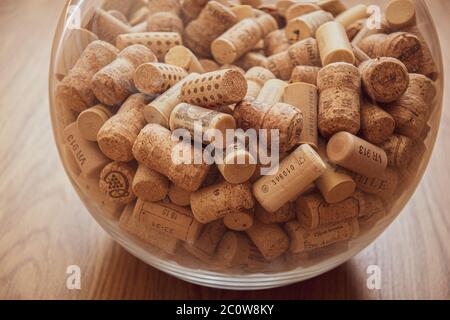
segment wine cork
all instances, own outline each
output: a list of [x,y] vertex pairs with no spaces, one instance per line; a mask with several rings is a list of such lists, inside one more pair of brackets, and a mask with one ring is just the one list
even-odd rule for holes
[[127,24],[123,22],[101,9],[96,9],[94,14],[91,20],[88,25],[88,29],[98,36],[99,39],[110,43],[115,44],[117,36],[121,34],[126,34],[131,32],[131,27]]
[[[222,148],[225,146],[226,132],[228,130],[232,130],[236,129],[236,123],[234,119],[231,115],[199,107],[185,103],[181,103],[175,107],[170,117],[169,125],[172,131],[179,129],[184,129],[190,132],[193,140],[196,139],[195,134],[198,125],[201,124],[201,128],[202,136],[201,134],[202,143],[207,144],[212,143]],[[216,131],[221,133],[220,135],[216,135]]]
[[149,16],[151,13],[150,9],[146,6],[143,6],[132,14],[131,14],[129,19],[129,23],[133,26],[137,25],[147,20]]
[[165,62],[168,64],[180,67],[184,69],[191,74],[193,72],[198,73],[205,73],[205,70],[195,55],[187,48],[183,46],[175,46],[168,51],[165,57]]
[[369,60],[364,62],[359,66],[361,73],[363,87],[368,96],[376,101],[384,103],[389,103],[395,101],[401,97],[407,89],[409,82],[409,75],[406,66],[400,61],[394,58],[383,57],[377,59]]
[[431,107],[433,104],[436,97],[437,91],[436,85],[432,80],[425,76],[420,74],[409,74],[409,85],[407,89],[407,95],[413,95],[419,97],[427,104]]
[[78,117],[77,122],[78,129],[80,133],[83,138],[89,141],[97,141],[97,137],[98,133],[103,125],[113,116],[113,112],[108,108],[100,104],[81,112]]
[[307,83],[312,85],[317,86],[317,82],[318,72],[319,72],[321,68],[320,67],[308,66],[298,66],[294,68],[289,82],[291,83],[300,82]]
[[288,49],[290,45],[288,40],[286,36],[286,33],[284,29],[279,29],[271,32],[265,36],[264,41],[264,52],[266,56],[271,56],[278,53],[282,52]]
[[267,261],[272,261],[280,256],[288,249],[289,245],[289,238],[280,226],[276,224],[264,224],[255,219],[253,226],[249,229],[245,231],[254,244],[256,246]]
[[266,3],[260,6],[255,10],[254,11],[257,18],[263,15],[264,14],[270,15],[276,21],[277,25],[276,29],[280,28],[282,29],[286,26],[286,22],[285,18],[280,15],[276,8],[276,5],[273,3]]
[[189,81],[195,78],[199,74],[193,73],[188,76],[177,83],[154,100],[143,109],[144,116],[148,123],[155,123],[167,128],[169,128],[169,124],[170,116],[173,110],[176,106],[182,102],[181,98],[180,98],[182,90],[183,85]]
[[228,231],[223,237],[217,247],[216,254],[215,252],[214,260],[220,265],[227,268],[241,266],[246,264],[250,253],[250,247],[248,238],[244,235],[240,233],[236,232]]
[[100,189],[107,198],[111,201],[126,205],[134,201],[136,197],[132,189],[132,183],[136,173],[136,169],[133,164],[121,162],[112,162],[104,167],[100,175],[100,184],[99,182]]
[[245,70],[242,68],[234,64],[225,64],[220,67],[219,70],[227,70],[229,69],[234,70],[239,72],[243,75],[245,75]]
[[318,133],[317,120],[318,96],[317,87],[314,85],[299,82],[288,85],[285,89],[284,94],[283,101],[299,109],[303,116],[303,129],[301,132],[298,144],[308,144],[315,149],[318,150]]
[[325,23],[333,20],[333,16],[328,12],[322,10],[318,10],[299,17],[293,19],[288,22],[286,28],[286,35],[290,43],[294,43],[301,40],[305,39],[309,37],[314,37],[318,28]]
[[370,205],[371,210],[366,210],[363,214],[358,217],[358,221],[360,228],[361,233],[367,230],[371,230],[380,220],[386,217],[388,212],[384,207],[382,200],[379,197],[367,194],[365,194],[365,202]]
[[118,52],[118,50],[107,42],[99,41],[94,41],[88,45],[75,65],[69,72],[69,73],[56,88],[56,102],[63,108],[79,112],[83,111],[92,106],[95,105],[95,96],[91,89],[91,78],[100,70],[116,59]]
[[321,69],[318,75],[318,86],[320,94],[318,121],[318,127],[323,137],[328,138],[334,134],[341,131],[346,131],[355,134],[360,130],[360,97],[361,77],[358,68],[348,63],[333,63]]
[[256,98],[259,94],[261,90],[264,85],[268,80],[275,79],[275,75],[268,70],[262,67],[254,67],[246,72],[245,77],[247,81],[247,97]]
[[410,0],[393,0],[388,3],[385,9],[385,18],[390,27],[394,28],[398,30],[411,25],[415,23],[416,12],[414,3]]
[[[237,105],[234,111],[234,117],[239,128],[246,130],[251,128],[256,130],[265,129],[270,133],[272,129],[279,129],[278,143],[280,152],[285,152],[292,149],[298,143],[303,127],[303,116],[300,110],[291,105],[283,103],[277,103],[271,106],[267,104],[248,98]],[[271,146],[273,142],[271,134],[268,134],[268,145]]]
[[134,194],[140,199],[146,202],[156,202],[161,201],[165,199],[169,192],[169,187],[170,183],[166,177],[149,168],[143,165],[139,165],[133,180],[132,185],[132,189]]
[[317,4],[321,9],[329,12],[333,14],[333,16],[337,16],[347,10],[347,7],[343,4],[341,0],[319,0]]
[[321,194],[327,203],[332,204],[338,203],[350,197],[354,194],[356,188],[356,184],[350,176],[343,173],[337,171],[335,167],[327,163],[327,168],[323,175],[318,179],[317,179],[315,183]]
[[265,224],[280,223],[287,222],[295,218],[296,214],[296,210],[294,202],[288,202],[279,209],[272,213],[266,210],[261,206],[257,205],[256,207],[255,214],[258,220]]
[[102,9],[106,11],[113,10],[117,10],[121,12],[126,16],[130,16],[131,15],[138,10],[148,4],[147,0],[135,0],[131,1],[117,0],[105,0],[102,4]]
[[234,184],[240,184],[248,181],[253,175],[256,169],[256,165],[257,161],[253,155],[243,146],[239,144],[232,144],[226,148],[224,156],[216,161],[217,166],[222,175],[227,182]]
[[225,215],[223,221],[226,227],[231,230],[238,231],[244,231],[248,229],[253,225],[254,221],[254,211],[252,210],[240,210],[235,212],[229,213]]
[[396,167],[401,169],[406,167],[408,165],[410,158],[412,154],[413,142],[410,138],[403,136],[394,134],[390,137],[382,144],[379,146],[386,152],[388,161],[388,165],[392,167]]
[[371,177],[376,177],[382,175],[387,166],[387,157],[386,152],[382,149],[362,139],[347,132],[339,132],[330,139],[327,145],[327,154],[331,162],[354,172],[362,174]]
[[285,224],[285,229],[289,236],[290,240],[290,251],[293,253],[297,253],[314,250],[315,249],[326,247],[338,242],[349,240],[356,237],[359,232],[359,225],[357,219],[350,219],[335,224],[327,225],[316,229],[308,230],[301,227],[300,223],[296,221],[292,221]]
[[106,12],[115,18],[119,20],[125,24],[130,25],[127,18],[121,11],[115,10],[110,10]]
[[[171,182],[188,191],[195,191],[201,186],[209,171],[209,166],[206,164],[195,164],[194,158],[196,152],[193,146],[189,146],[186,144],[172,141],[170,130],[156,124],[148,124],[140,133],[133,147],[133,154],[138,162],[168,177]],[[181,147],[185,152],[186,148],[190,151],[187,155],[183,153],[184,157],[189,156],[189,159],[178,159],[176,151]],[[188,161],[188,163],[183,163],[181,160]]]
[[145,243],[153,246],[169,254],[175,254],[180,244],[180,240],[166,233],[160,232],[150,226],[152,222],[145,219],[146,212],[142,210],[136,210],[131,206],[127,206],[120,218],[119,227],[129,233],[135,236]]
[[209,1],[203,9],[198,17],[187,26],[184,33],[184,39],[188,47],[196,54],[203,57],[208,57],[211,52],[211,45],[214,40],[234,25],[237,21],[236,15],[228,8],[216,1]]
[[98,177],[102,169],[110,162],[99,149],[96,143],[83,139],[78,129],[76,121],[64,129],[63,137],[64,135],[64,142],[74,157],[83,175],[88,178],[93,178]]
[[332,224],[336,224],[342,221],[353,219],[358,217],[365,207],[365,201],[364,194],[357,192],[352,194],[347,198],[341,201],[329,204],[319,193],[314,193],[302,196],[297,200],[297,218],[301,227],[307,230],[315,229],[321,227]]
[[253,186],[253,194],[263,208],[270,212],[275,212],[292,199],[323,174],[326,169],[326,166],[319,156],[310,146],[305,144],[299,147],[281,162],[277,171],[273,171],[271,175],[261,177]]
[[170,49],[176,46],[182,45],[182,39],[179,33],[173,32],[139,32],[141,33],[123,34],[117,37],[116,45],[119,50],[123,50],[127,47],[134,45],[139,44],[143,45],[150,49],[157,57],[158,61],[164,61],[164,57]]
[[189,74],[183,68],[163,63],[144,63],[137,68],[134,74],[134,83],[136,87],[140,92],[151,95],[154,94],[160,94],[166,91],[178,82],[186,77]]
[[133,214],[140,216],[139,222],[148,228],[153,229],[170,236],[189,243],[193,243],[198,237],[202,229],[203,225],[198,222],[193,218],[192,213],[189,209],[168,203],[162,202],[155,203],[151,202],[145,202],[138,200]]
[[221,182],[221,183],[201,189],[191,195],[191,205],[195,218],[202,223],[208,223],[222,218],[227,214],[242,210],[254,208],[254,202],[249,183],[241,184],[231,184],[227,182]]
[[245,19],[251,18],[255,18],[255,13],[251,5],[237,5],[230,8],[230,9],[236,16],[238,21],[241,21]]
[[133,160],[134,158],[132,151],[133,144],[136,140],[139,133],[146,124],[142,111],[145,105],[148,101],[144,95],[140,94],[136,94],[129,97],[123,105],[130,110],[125,112],[124,111],[120,112],[108,120],[101,128],[98,134],[97,139],[100,148],[107,157],[113,160],[127,162]]
[[218,220],[204,226],[198,238],[192,243],[187,243],[183,246],[187,251],[197,258],[202,261],[211,263],[213,258],[215,255],[216,249],[227,231],[227,229],[224,224],[222,220]]
[[69,146],[65,145],[61,153],[61,157],[63,160],[64,166],[66,170],[69,174],[69,176],[73,177],[77,177],[81,174],[81,170],[78,165],[78,163]]
[[192,193],[193,192],[187,191],[179,187],[174,184],[171,184],[168,192],[168,196],[171,202],[179,206],[189,206],[190,204],[190,197]]
[[322,24],[317,30],[316,37],[323,66],[338,62],[346,62],[351,64],[355,64],[355,57],[344,27],[339,22],[333,21]]
[[346,28],[346,33],[348,38],[351,43],[359,33],[364,28],[367,21],[366,19],[361,19],[354,22],[347,27]]
[[278,12],[281,16],[285,17],[287,10],[292,6],[297,3],[299,3],[299,1],[295,0],[278,0],[280,1],[276,1],[276,8]]
[[102,69],[93,76],[91,84],[95,96],[104,104],[112,106],[122,104],[131,94],[136,93],[136,89],[133,80],[134,73],[137,67],[144,63],[156,61],[156,57],[147,47],[140,45],[134,45],[124,49],[112,63]]
[[247,83],[243,74],[235,70],[227,69],[203,74],[195,77],[184,84],[181,91],[181,99],[185,102],[204,107],[222,106],[236,103],[243,100],[247,91]]
[[338,15],[335,19],[335,21],[339,23],[345,28],[347,27],[356,21],[361,19],[368,18],[369,16],[368,8],[366,5],[362,4],[357,4]]
[[270,15],[265,14],[253,19],[244,19],[232,27],[218,38],[212,42],[211,51],[216,61],[221,64],[231,64],[248,52],[262,39],[268,34],[278,28],[277,23]]
[[384,200],[389,200],[394,194],[397,188],[399,180],[397,172],[389,168],[387,168],[381,175],[374,177],[370,177],[355,173],[351,172],[347,172],[353,178],[357,185],[357,188],[362,191],[370,194],[379,196]]
[[[147,31],[147,20],[136,25],[131,28],[131,33],[133,34],[138,33],[142,33]],[[117,43],[117,39],[116,37],[116,41]]]
[[206,73],[207,73],[219,70],[220,69],[220,65],[215,62],[214,60],[208,59],[200,59],[199,61],[201,65],[205,72]]
[[177,15],[181,14],[181,5],[179,0],[148,0],[148,7],[151,13],[160,12],[171,12]]
[[243,5],[248,5],[254,8],[257,8],[263,5],[263,0],[240,0],[240,3]]
[[372,58],[383,57],[390,57],[395,58],[404,63],[407,68],[409,73],[417,72],[420,68],[423,55],[421,42],[418,37],[413,34],[404,32],[397,32],[387,35],[379,35],[379,34],[370,36],[364,39],[360,42],[359,47],[368,54]]
[[378,144],[383,143],[387,139],[394,133],[395,127],[395,120],[391,115],[381,108],[374,103],[367,101],[363,101],[361,105],[361,125],[362,137],[366,140],[374,144]]
[[172,12],[159,12],[151,14],[148,18],[147,23],[147,31],[152,32],[174,32],[179,34],[183,33],[184,26],[183,22],[180,17]]
[[304,2],[306,3],[296,3],[289,7],[286,11],[285,15],[286,21],[289,21],[293,19],[312,12],[317,11],[322,9],[316,4],[314,3],[310,3]]
[[273,105],[282,101],[284,91],[288,84],[284,81],[277,79],[269,79],[264,85],[257,96],[256,100],[265,104],[268,106],[273,106]]

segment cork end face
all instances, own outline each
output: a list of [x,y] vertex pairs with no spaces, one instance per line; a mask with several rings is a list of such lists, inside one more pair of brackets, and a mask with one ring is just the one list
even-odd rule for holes
[[227,100],[233,103],[241,101],[245,98],[247,91],[248,87],[247,82],[243,74],[237,70],[229,69],[224,74],[222,83],[223,87],[222,89],[227,95]]
[[168,128],[169,126],[169,119],[164,115],[160,112],[158,108],[154,107],[150,104],[144,108],[143,113],[147,123],[151,123],[158,124],[164,127]]
[[339,132],[332,136],[327,145],[327,155],[330,161],[337,164],[341,163],[351,155],[353,151],[353,137],[351,133],[345,132]]
[[[56,92],[56,100],[59,105],[64,108],[71,110],[75,112],[81,112],[89,108],[89,104],[86,102],[84,100],[77,89],[70,85],[67,85],[63,82],[57,87]],[[92,93],[91,94],[93,97]]]
[[329,192],[323,195],[328,204],[335,204],[340,202],[343,201],[351,196],[355,191],[356,187],[356,183],[350,177],[342,175],[344,179],[329,190]]
[[115,161],[128,162],[133,160],[134,158],[132,151],[133,146],[129,139],[121,135],[116,135],[112,136],[108,135],[103,135],[99,134],[98,138],[98,142],[100,149],[105,156]]
[[313,32],[312,31],[309,27],[302,19],[298,18],[297,18],[290,21],[289,21],[286,27],[286,36],[290,43],[294,43],[296,42],[313,36]]
[[212,43],[211,47],[211,51],[216,61],[223,65],[227,64],[231,64],[238,58],[237,53],[237,51],[233,43],[226,39],[223,39],[219,38],[221,39],[217,39]]
[[185,47],[180,45],[181,46],[176,46],[170,49],[168,53],[166,54],[165,58],[165,62],[168,64],[174,65],[183,68],[187,70],[190,68],[192,60],[192,54],[189,49]]
[[254,222],[253,213],[249,212],[234,212],[236,213],[231,213],[226,215],[223,220],[224,220],[224,224],[230,229],[236,231],[244,231],[252,227]]
[[77,122],[79,131],[86,140],[91,141],[97,141],[97,135],[101,128],[108,119],[109,118],[104,112],[97,110],[93,110],[90,112],[84,112],[79,115]]
[[121,85],[117,83],[113,76],[107,74],[102,72],[98,72],[94,77],[91,83],[92,89],[95,95],[102,103],[106,105],[111,106],[119,105],[125,100],[129,93],[124,91]]
[[355,64],[356,60],[355,56],[352,50],[344,49],[340,49],[329,52],[325,58],[324,57],[323,64],[324,66],[327,65],[338,62],[343,62],[351,64]]
[[390,1],[385,10],[385,16],[386,20],[391,27],[397,28],[401,28],[409,25],[413,23],[415,19],[416,12],[415,11],[415,6],[411,0],[393,0],[395,1]]
[[148,63],[149,64],[144,64],[138,67],[135,72],[134,77],[134,82],[137,89],[141,92],[147,94],[156,94],[160,93],[167,88],[163,88],[165,82],[163,78],[163,75],[160,69],[155,65]]

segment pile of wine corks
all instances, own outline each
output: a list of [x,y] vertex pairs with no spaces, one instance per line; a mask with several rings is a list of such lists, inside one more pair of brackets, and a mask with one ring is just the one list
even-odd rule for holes
[[[92,9],[80,28],[71,31],[62,48],[57,77],[60,81],[54,94],[63,143],[62,155],[68,171],[83,195],[94,203],[99,211],[117,222],[120,228],[136,240],[175,259],[183,257],[202,264],[206,268],[236,269],[251,272],[292,268],[345,251],[354,239],[389,217],[390,208],[416,175],[426,149],[424,141],[430,129],[428,124],[437,91],[435,81],[439,75],[427,45],[416,26],[415,9],[410,0],[392,0],[384,10],[382,29],[374,30],[367,27],[368,12],[365,4],[347,8],[345,1],[333,0],[304,1],[288,0],[267,4],[257,1],[141,0],[105,0],[102,7]],[[265,144],[259,144],[256,156],[248,144],[218,140],[207,134],[211,128],[225,133],[231,130],[277,130],[279,137],[269,135]],[[196,155],[218,145],[226,151],[219,164],[194,161]],[[271,166],[261,158],[261,152],[267,155],[274,145],[279,147],[279,163],[264,175],[261,170]],[[192,158],[190,162],[176,162],[173,156],[181,146]],[[191,133],[191,141],[180,142],[173,134],[179,128]],[[198,123],[203,125],[200,139],[195,134]]]

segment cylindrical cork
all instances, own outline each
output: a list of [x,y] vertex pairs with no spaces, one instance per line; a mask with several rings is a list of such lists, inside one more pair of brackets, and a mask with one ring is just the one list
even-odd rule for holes
[[320,157],[310,146],[305,144],[299,147],[280,163],[278,170],[270,175],[261,177],[253,186],[253,194],[260,204],[269,212],[274,212],[278,210],[285,204],[296,196],[325,172],[326,166]]
[[283,51],[267,58],[267,63],[262,66],[269,70],[278,78],[283,80],[287,80],[291,76],[293,68],[295,67],[289,56],[288,51]]
[[273,143],[272,135],[270,129],[278,129],[279,136],[276,140],[279,144],[279,148],[280,152],[285,152],[292,149],[298,143],[303,127],[303,116],[300,110],[293,106],[285,103],[277,103],[271,106],[249,98],[238,104],[234,111],[234,117],[239,128],[246,130],[251,128],[257,130],[266,129],[268,133],[268,144],[270,147]]
[[338,15],[335,19],[335,21],[339,23],[345,28],[347,27],[356,21],[362,19],[369,17],[369,14],[367,6],[363,4],[359,4],[352,7]]
[[147,22],[147,31],[152,32],[175,32],[181,34],[183,33],[184,24],[180,17],[172,12],[159,12],[152,14],[148,17]]
[[169,125],[172,131],[179,129],[183,129],[188,130],[191,134],[192,140],[196,140],[195,131],[200,129],[202,133],[200,142],[207,144],[213,143],[221,148],[225,147],[226,131],[236,129],[236,124],[235,120],[231,115],[185,103],[181,103],[175,107],[170,117]]
[[320,8],[333,14],[333,16],[337,16],[347,10],[347,8],[345,4],[340,0],[319,0],[317,3]]
[[282,223],[287,222],[295,218],[296,214],[295,208],[295,204],[293,202],[289,202],[284,205],[278,210],[272,213],[266,210],[261,206],[257,205],[255,212],[256,218],[263,223],[267,224],[278,223]]
[[318,43],[317,43],[316,39],[312,38],[308,38],[294,44],[287,50],[291,61],[294,66],[303,65],[310,66],[314,66],[321,67],[321,61]]
[[216,1],[209,1],[203,9],[197,19],[191,22],[185,29],[184,38],[187,45],[193,52],[200,56],[207,57],[211,54],[211,45],[214,40],[225,32],[237,22],[237,17],[230,9]]
[[269,106],[272,106],[277,103],[281,102],[283,97],[284,91],[288,84],[284,81],[277,79],[269,79],[264,85],[257,96],[256,100]]
[[395,120],[391,115],[374,103],[366,100],[362,102],[361,107],[361,126],[362,134],[363,138],[370,142],[374,144],[379,144],[385,141],[392,135],[395,129]]
[[175,46],[182,45],[182,39],[179,33],[171,32],[144,32],[142,33],[136,33],[119,35],[117,38],[116,45],[119,50],[123,50],[127,47],[137,44],[143,45],[149,48],[157,57],[159,61],[164,61],[164,58],[168,51]]
[[410,138],[403,136],[395,134],[388,138],[384,143],[379,146],[386,151],[387,156],[388,160],[388,165],[392,167],[405,168],[408,164],[412,154],[413,142]]
[[256,98],[259,94],[261,90],[264,85],[268,80],[275,79],[275,75],[269,70],[262,67],[254,67],[247,71],[245,77],[247,80],[247,97]]
[[297,200],[297,219],[302,227],[308,230],[331,224],[335,224],[344,220],[356,218],[360,215],[361,210],[364,210],[365,203],[364,200],[364,195],[360,192],[351,194],[347,199],[331,204],[326,201],[320,193],[314,193],[302,196]]
[[236,5],[230,8],[230,9],[236,16],[239,22],[240,21],[250,18],[255,18],[255,13],[253,9],[250,5]]
[[249,237],[262,254],[267,261],[272,261],[280,256],[288,249],[289,245],[289,238],[283,230],[278,224],[264,224],[255,219],[253,226],[249,229],[245,231]]
[[351,64],[355,64],[355,57],[349,40],[347,36],[345,28],[339,23],[335,21],[331,21],[324,24],[317,29],[316,36],[322,63],[323,66],[338,62],[346,62]]
[[106,42],[100,41],[94,41],[88,45],[75,65],[69,72],[69,73],[58,86],[56,90],[56,100],[61,107],[61,108],[68,109],[78,112],[84,111],[95,104],[95,96],[91,89],[91,79],[95,74],[97,72],[112,62],[117,58],[118,50],[113,46]]
[[[201,186],[209,171],[209,167],[206,163],[196,164],[195,159],[196,149],[186,142],[176,142],[171,140],[171,131],[157,124],[148,124],[140,133],[133,147],[133,154],[138,162],[166,176],[175,184],[188,191],[195,191]],[[180,151],[183,151],[183,157],[179,156]]]
[[241,233],[235,232],[230,231],[225,234],[218,245],[216,251],[214,258],[215,262],[219,265],[227,268],[241,266],[246,264],[250,251],[249,241],[247,237]]
[[233,104],[242,101],[245,97],[247,90],[247,82],[243,74],[238,71],[230,69],[227,69],[198,75],[184,84],[181,91],[181,99],[185,102],[204,107],[223,106]]
[[178,104],[182,102],[180,97],[183,85],[189,81],[195,78],[199,74],[193,73],[188,76],[173,86],[168,90],[162,94],[149,104],[145,106],[143,112],[146,119],[148,123],[155,123],[167,128],[169,128],[169,124],[170,116],[173,110]]
[[127,98],[136,91],[133,80],[134,73],[137,67],[144,63],[156,61],[156,57],[147,47],[140,45],[134,45],[124,49],[119,55],[117,59],[94,75],[91,83],[92,89],[96,97],[104,104],[112,106],[121,104]]
[[235,212],[226,214],[224,217],[223,221],[225,225],[226,225],[228,229],[236,231],[244,231],[248,229],[253,225],[254,221],[254,211],[252,210],[240,210]]
[[195,55],[187,48],[183,46],[175,46],[168,51],[165,57],[165,62],[168,64],[180,67],[184,69],[190,73],[194,72],[199,73],[205,73],[205,70]]
[[106,41],[112,44],[115,44],[117,36],[122,34],[126,34],[131,32],[131,27],[127,24],[109,14],[105,11],[101,9],[97,9],[88,25],[88,29],[97,35],[100,40]]
[[321,193],[327,203],[331,204],[338,203],[352,196],[356,188],[356,184],[350,176],[343,173],[337,171],[335,167],[327,163],[327,169],[321,177],[314,182]]
[[387,157],[386,152],[382,149],[362,139],[347,132],[339,132],[330,139],[327,145],[327,154],[330,161],[347,169],[357,173],[372,177],[376,177],[382,175],[387,166]]
[[308,66],[298,66],[294,68],[289,82],[291,83],[300,82],[311,84],[315,86],[317,86],[317,82],[318,72],[319,72],[321,68],[320,67]]
[[335,224],[326,225],[317,229],[309,230],[302,227],[298,221],[292,221],[285,224],[285,229],[289,236],[290,240],[290,251],[293,253],[298,253],[312,250],[325,247],[341,241],[349,240],[356,237],[359,233],[359,227],[358,220],[356,219],[345,220]]
[[304,2],[306,3],[299,2],[301,3],[296,3],[289,7],[286,11],[285,15],[286,21],[289,21],[293,19],[312,12],[317,11],[322,9],[316,4],[314,3],[310,3]]
[[318,98],[317,86],[301,82],[300,82],[298,83],[294,83],[289,85],[285,88],[283,100],[287,103],[294,106],[300,110],[303,116],[303,127],[298,144],[308,144],[317,150],[318,148],[318,131],[317,120]]
[[89,178],[98,178],[102,169],[110,162],[99,149],[97,144],[94,142],[88,141],[84,139],[78,129],[77,123],[75,122],[65,128],[63,134],[65,146],[69,149],[75,159],[76,162],[84,177]]
[[134,1],[113,0],[104,0],[102,4],[101,8],[106,11],[115,10],[121,12],[123,15],[128,16],[132,10],[134,6]]
[[240,3],[243,5],[249,5],[253,7],[253,8],[257,8],[261,6],[262,4],[263,6],[263,0],[240,0]]
[[286,28],[286,35],[291,44],[309,37],[314,37],[318,28],[325,23],[333,20],[333,16],[328,12],[322,10],[318,10],[299,17],[293,19],[288,22]]
[[189,206],[190,204],[190,197],[192,193],[193,192],[187,191],[179,187],[174,184],[171,184],[171,185],[168,192],[168,196],[171,202],[177,205],[182,206]]
[[409,85],[407,89],[407,94],[417,96],[421,98],[427,104],[432,107],[434,101],[437,93],[437,89],[434,81],[423,75],[419,74],[409,74]]
[[208,1],[209,0],[184,0],[182,1],[181,2],[181,7],[183,15],[186,18],[184,19],[190,21],[198,17],[198,16]]
[[129,21],[129,25],[130,24],[133,26],[137,25],[147,20],[148,16],[151,14],[150,10],[147,6],[143,6],[130,15]]
[[214,60],[208,59],[199,59],[199,61],[201,65],[205,71],[205,73],[210,72],[216,71],[220,69],[220,65],[215,62]]
[[394,29],[398,30],[411,25],[415,23],[416,12],[414,3],[410,0],[393,0],[388,3],[385,9],[385,18],[390,27]]
[[89,141],[97,141],[97,137],[98,133],[103,125],[113,116],[113,112],[108,108],[100,104],[81,112],[78,117],[77,122],[78,128],[83,138]]
[[218,38],[212,42],[211,50],[215,60],[221,64],[231,64],[246,53],[253,49],[256,44],[268,34],[278,28],[277,23],[270,15],[265,14],[253,19],[245,19],[241,21],[227,31]]
[[365,209],[358,218],[360,229],[362,233],[366,230],[370,230],[382,219],[387,216],[387,211],[384,206],[382,199],[377,196],[372,195],[368,194],[365,194]]
[[137,68],[134,74],[134,83],[136,87],[140,92],[151,95],[154,94],[161,94],[186,77],[188,74],[185,69],[172,65],[161,63],[144,63]]
[[218,220],[204,226],[198,238],[192,243],[187,243],[183,246],[186,250],[197,258],[202,261],[211,263],[214,255],[218,246],[227,230],[222,220]]
[[155,203],[138,200],[135,209],[135,214],[140,216],[139,222],[149,228],[157,230],[162,233],[169,235],[180,240],[192,243],[197,239],[202,229],[203,225],[196,221],[192,215],[192,213],[189,209],[171,204],[170,203],[160,202]]
[[359,33],[365,27],[366,19],[361,19],[356,21],[347,27],[346,28],[346,33],[348,38],[351,43]]
[[121,162],[112,162],[103,169],[100,175],[100,181],[99,183],[100,189],[109,200],[126,205],[137,199],[132,189],[132,183],[137,170],[133,164]]
[[161,232],[155,229],[150,225],[143,223],[152,223],[152,221],[146,221],[142,218],[147,214],[142,210],[136,210],[129,204],[120,217],[119,226],[121,229],[135,236],[147,244],[149,244],[169,254],[175,254],[180,244],[180,240],[172,236],[167,233]]
[[368,60],[359,65],[359,68],[361,72],[363,87],[368,96],[376,101],[384,103],[389,103],[395,101],[401,97],[407,89],[409,82],[409,75],[406,67],[400,60],[393,58],[383,57],[381,58]]
[[207,187],[195,192],[191,196],[191,205],[195,218],[202,223],[208,223],[222,218],[227,214],[242,210],[254,208],[254,202],[249,183],[241,184],[231,184],[227,182],[221,182],[221,183]]
[[358,68],[348,63],[333,63],[321,69],[318,75],[318,86],[320,94],[319,104],[318,125],[320,131],[323,137],[328,138],[334,134],[341,131],[346,131],[355,134],[360,130],[360,98],[361,76]]
[[216,160],[217,167],[226,181],[230,183],[236,184],[240,184],[248,181],[253,175],[256,169],[257,160],[253,157],[251,153],[246,150],[245,147],[239,144],[234,144],[229,146],[225,150],[226,152],[222,158]]
[[98,134],[97,139],[100,148],[107,157],[113,160],[127,162],[133,160],[134,158],[132,151],[133,144],[136,140],[139,133],[146,124],[142,111],[148,101],[145,95],[140,94],[136,94],[129,97],[122,108],[126,108],[130,111],[124,111],[120,112],[108,120],[101,128]]
[[77,177],[81,174],[81,170],[79,166],[78,167],[78,162],[74,155],[69,147],[70,146],[65,145],[62,150],[61,157],[63,160],[64,166],[68,172],[70,177]]
[[267,56],[271,56],[275,54],[279,53],[288,49],[290,45],[286,36],[285,30],[281,29],[270,32],[264,39],[264,47],[265,55]]
[[139,166],[133,180],[132,187],[133,193],[140,199],[147,202],[155,202],[164,200],[168,194],[170,184],[167,178],[164,176],[151,169],[150,169],[143,165],[139,165]]

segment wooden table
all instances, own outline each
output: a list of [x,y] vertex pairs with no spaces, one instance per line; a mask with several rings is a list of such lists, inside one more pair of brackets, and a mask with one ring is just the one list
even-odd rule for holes
[[[188,284],[149,267],[129,254],[112,240],[92,219],[71,187],[58,158],[52,135],[48,111],[47,78],[51,43],[57,19],[64,4],[64,0],[1,0],[0,5],[0,63],[1,67],[0,100],[0,298],[67,299],[233,299],[318,299],[325,298],[348,299],[450,298],[450,235],[449,191],[450,111],[445,110],[437,145],[424,179],[406,209],[390,228],[371,246],[342,266],[326,274],[306,282],[282,288],[257,292],[234,292],[210,289]],[[439,29],[444,53],[449,54],[450,0],[428,0]],[[82,271],[82,290],[69,291],[66,287],[66,268],[70,265],[79,265]],[[382,271],[382,290],[368,290],[366,286],[367,275],[366,270],[369,265],[379,265]],[[450,75],[450,65],[446,64],[446,73]],[[450,92],[448,82],[445,91]],[[445,105],[450,102],[447,95]]]

